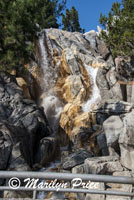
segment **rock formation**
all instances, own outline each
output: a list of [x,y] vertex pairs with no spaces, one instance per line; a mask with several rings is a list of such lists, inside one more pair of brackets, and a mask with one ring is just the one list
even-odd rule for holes
[[[45,167],[45,170],[68,171],[74,173],[94,173],[92,174],[128,175],[133,174],[134,158],[133,160],[134,148],[133,142],[134,134],[133,128],[134,106],[134,63],[133,58],[129,58],[117,57],[114,61],[110,51],[106,46],[105,43],[99,39],[98,34],[94,30],[84,34],[75,32],[73,33],[56,29],[47,29],[38,34],[38,41],[36,41],[36,60],[26,65],[26,74],[19,73],[12,75],[4,72],[0,72],[0,106],[1,110],[0,115],[0,170],[30,170]],[[76,195],[75,199],[92,199],[91,195],[82,196]],[[107,188],[114,188],[117,186],[110,184]],[[104,188],[104,185],[99,185],[98,188]],[[103,199],[102,195],[96,200]],[[53,199],[56,199],[55,194],[53,194]],[[127,192],[131,189],[127,187]]]

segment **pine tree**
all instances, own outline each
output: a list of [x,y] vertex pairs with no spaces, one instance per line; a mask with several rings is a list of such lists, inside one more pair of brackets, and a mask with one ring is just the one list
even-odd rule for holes
[[85,30],[80,27],[78,12],[75,8],[76,7],[72,7],[72,9],[70,10],[66,9],[66,11],[65,15],[63,14],[62,16],[63,30],[66,30],[72,32],[79,32],[83,33],[84,31]]
[[100,23],[105,29],[104,31],[103,29],[101,36],[110,48],[114,57],[115,57],[118,55],[127,56],[125,55],[133,56],[134,54],[134,1],[132,0],[122,0],[122,3],[115,3],[113,4],[110,12],[109,13],[108,17],[105,17],[107,16],[101,14],[100,19]]
[[62,11],[65,6],[66,0],[11,0],[0,0],[0,56],[0,68],[4,69],[13,68],[21,65],[28,61],[32,52],[33,52],[34,48],[33,44],[36,37],[36,33],[40,31],[44,28],[49,28],[51,27],[56,28],[60,27],[57,22],[57,17],[61,16]]

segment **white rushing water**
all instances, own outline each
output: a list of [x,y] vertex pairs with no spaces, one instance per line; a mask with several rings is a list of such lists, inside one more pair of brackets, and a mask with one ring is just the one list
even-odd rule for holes
[[51,95],[49,95],[45,98],[43,100],[41,105],[44,107],[44,110],[49,123],[53,131],[54,134],[58,129],[60,116],[60,115],[63,109],[62,103],[59,100],[56,96],[49,94]]
[[45,107],[44,108],[45,113],[51,127],[53,131],[54,134],[58,128],[59,124],[59,119],[63,108],[61,103],[56,95],[52,90],[56,82],[57,77],[57,73],[56,73],[54,68],[51,66],[50,57],[49,57],[51,53],[50,53],[52,45],[50,39],[49,39],[47,30],[44,30],[40,36],[39,39],[40,53],[41,59],[40,57],[41,66],[43,73],[43,79],[41,83],[42,88],[43,90],[43,94],[41,98],[42,99],[41,106]]
[[90,96],[86,103],[84,103],[83,107],[83,111],[86,112],[90,112],[91,109],[93,105],[96,105],[99,101],[101,97],[100,96],[100,92],[96,83],[96,79],[98,68],[96,68],[98,67],[94,68],[85,64],[85,68],[87,71],[90,77],[91,85],[91,89],[92,91]]
[[[50,89],[54,86],[56,81],[55,81],[57,77],[57,73],[55,73],[55,71],[53,67],[50,65],[52,65],[50,59],[51,61],[50,55],[48,51],[49,51],[48,48],[50,48],[51,44],[50,43],[50,39],[49,41],[48,35],[46,31],[42,32],[42,33],[39,38],[40,54],[41,57],[40,58],[41,67],[43,72],[43,83],[42,81],[41,85],[44,91],[48,91]],[[45,43],[44,41],[45,39]]]

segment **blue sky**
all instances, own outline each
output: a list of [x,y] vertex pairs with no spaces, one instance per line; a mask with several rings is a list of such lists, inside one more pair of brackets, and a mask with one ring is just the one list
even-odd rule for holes
[[81,27],[82,28],[84,28],[86,32],[92,30],[96,30],[97,26],[98,24],[99,26],[99,21],[100,13],[102,12],[104,14],[108,14],[112,6],[112,3],[115,2],[121,2],[121,0],[67,0],[67,8],[70,9],[73,7],[71,6],[75,6],[75,7],[79,13],[79,19]]

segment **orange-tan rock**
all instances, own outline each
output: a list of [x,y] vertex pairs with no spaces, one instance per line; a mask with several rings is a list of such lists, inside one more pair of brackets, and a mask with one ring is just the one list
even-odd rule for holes
[[16,80],[18,84],[22,89],[24,93],[24,96],[29,99],[31,99],[31,97],[29,91],[28,86],[26,82],[23,78],[19,77],[17,78],[16,79]]

